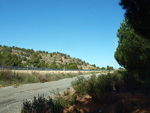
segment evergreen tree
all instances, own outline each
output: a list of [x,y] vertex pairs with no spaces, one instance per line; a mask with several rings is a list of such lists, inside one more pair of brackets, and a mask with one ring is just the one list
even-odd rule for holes
[[58,67],[54,61],[49,67],[50,68],[55,69],[59,68]]
[[102,67],[101,70],[106,70],[105,67]]
[[21,66],[22,65],[21,61],[22,62],[21,58],[14,54],[12,54],[11,56],[11,60],[10,63],[11,61],[11,66]]
[[107,66],[107,70],[113,70],[113,67],[111,66]]
[[30,59],[30,63],[35,67],[36,67],[40,66],[38,65],[40,62],[40,55],[39,57],[38,53],[34,52],[36,53],[33,53]]
[[0,66],[4,65],[3,64],[3,56],[0,52]]
[[144,39],[145,38],[150,39],[150,31],[149,33],[150,29],[150,0],[121,0],[120,5],[124,7],[122,8],[126,10],[126,11],[125,15],[128,20],[128,21],[131,26],[136,32],[137,33],[142,35]]
[[1,65],[6,66],[12,66],[11,61],[11,54],[9,53],[4,53],[3,56],[3,64]]
[[67,69],[78,69],[77,64],[75,63],[69,63],[69,66],[68,64]]
[[136,33],[135,33],[134,29],[132,29],[128,23],[127,19],[126,18],[122,24],[121,22],[121,26],[120,29],[118,29],[117,37],[119,38],[118,46],[116,51],[115,53],[115,57],[119,64],[125,68],[129,71],[133,72],[137,72],[141,77],[142,78],[146,78],[143,76],[146,76],[150,71],[149,69],[150,65],[150,42],[146,39]]
[[38,67],[47,68],[48,66],[47,62],[46,64],[44,60],[42,60],[38,65]]

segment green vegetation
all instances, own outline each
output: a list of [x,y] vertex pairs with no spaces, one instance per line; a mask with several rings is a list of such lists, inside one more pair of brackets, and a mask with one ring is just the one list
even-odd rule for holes
[[64,107],[61,102],[63,101],[60,99],[59,99],[54,102],[52,99],[52,98],[47,99],[43,96],[38,96],[38,98],[34,97],[33,101],[32,102],[28,101],[24,101],[23,103],[23,107],[22,108],[21,113],[62,113],[62,112],[64,108]]
[[72,85],[76,91],[77,94],[81,96],[86,95],[84,94],[89,94],[93,99],[93,100],[97,101],[101,101],[102,102],[106,101],[106,97],[105,93],[107,92],[111,92],[113,90],[112,86],[113,87],[112,79],[110,74],[106,75],[101,75],[97,77],[93,74],[90,78],[91,79],[85,79],[84,77],[80,77],[75,80],[76,81],[72,82]]
[[119,30],[118,31],[117,35],[119,39],[119,44],[117,50],[115,54],[115,57],[119,64],[129,71],[128,72],[133,74],[139,76],[139,79],[144,80],[149,79],[150,71],[149,69],[150,65],[150,31],[149,33],[150,27],[150,22],[149,24],[150,16],[150,10],[149,5],[150,7],[150,1],[148,0],[142,0],[144,1],[138,0],[121,0],[120,5],[126,10],[125,15],[126,18],[125,19],[121,25]]
[[0,81],[0,85],[3,86],[16,85],[21,83],[25,83],[27,80],[26,76],[19,76],[19,74],[18,73],[14,73],[10,70],[1,70],[0,73],[0,79],[1,77]]
[[75,89],[77,94],[81,96],[82,96],[86,93],[87,89],[87,80],[82,76],[80,77],[76,77],[78,78],[74,81],[72,83],[73,88]]
[[32,49],[28,49],[16,47],[10,47],[3,45],[5,46],[0,45],[0,66],[11,66],[28,67],[26,66],[33,67],[47,68],[58,69],[90,69],[90,66],[94,67],[91,69],[101,69],[95,66],[97,65],[90,65],[84,61],[80,60],[82,59],[73,58],[68,55],[61,53],[57,52],[49,53],[45,51],[35,51]]
[[50,98],[50,96],[47,100],[44,96],[44,95],[39,96],[36,98],[35,96],[32,102],[28,101],[24,101],[23,104],[22,108],[21,113],[63,113],[63,110],[68,107],[69,104],[73,105],[74,104],[75,104],[77,99],[77,95],[75,95],[75,94],[69,97],[64,96],[59,94],[59,92],[53,92],[57,95],[55,95],[55,99]]
[[67,69],[78,69],[77,64],[75,63],[68,63],[70,64],[64,67]]
[[77,101],[77,96],[78,95],[74,94],[71,96],[70,103],[72,105],[74,105]]
[[113,70],[115,69],[111,66],[107,66],[107,70],[110,70],[108,71]]
[[150,21],[149,23],[150,17],[150,10],[149,5],[150,7],[150,1],[148,0],[121,0],[120,4],[126,11],[125,15],[128,20],[130,25],[136,32],[137,33],[141,35],[145,38],[149,40],[150,38]]
[[58,67],[54,61],[49,67],[50,68],[55,69],[59,68]]
[[106,75],[102,75],[98,77],[94,76],[93,76],[89,79],[87,89],[87,93],[92,97],[94,101],[98,101],[102,102],[106,101],[107,96],[106,95],[105,93],[108,92],[112,91],[112,83],[111,78],[109,73],[106,77]]
[[22,61],[20,57],[15,54],[5,53],[0,53],[0,65],[3,66],[3,65],[6,66],[21,66],[22,65],[21,61]]
[[76,79],[76,80],[72,82],[72,85],[76,91],[77,94],[80,95],[89,94],[94,100],[103,102],[107,100],[107,97],[110,97],[106,94],[112,94],[110,93],[115,91],[119,92],[121,90],[132,91],[139,90],[143,91],[147,94],[150,94],[149,92],[150,90],[150,83],[148,78],[144,83],[143,81],[139,79],[137,75],[133,73],[129,73],[129,72],[125,70],[120,70],[122,71],[115,71],[113,74],[101,75],[97,77],[94,75],[90,76],[92,77],[88,79],[83,78],[85,77],[80,77]]
[[[38,53],[33,53],[32,56],[31,56],[29,61],[27,61],[35,67],[40,67],[39,62],[40,64],[40,55],[39,57]],[[43,61],[42,63],[44,63]],[[45,65],[44,64],[44,66],[45,66]]]
[[121,26],[119,30],[117,35],[119,39],[117,51],[115,53],[115,57],[119,64],[129,71],[129,72],[133,72],[138,74],[140,78],[141,79],[145,79],[147,75],[148,76],[149,76],[150,70],[149,71],[150,63],[150,58],[149,60],[150,53],[150,49],[149,51],[150,46],[150,42],[146,39],[136,33],[135,33],[134,29],[132,29],[128,23],[127,19],[126,18],[122,24],[121,22]]
[[[59,113],[63,112],[64,109],[68,108],[68,106],[73,105],[73,106],[77,104],[77,98],[81,99],[83,96],[87,94],[91,96],[94,102],[101,105],[113,105],[114,109],[111,109],[116,113],[123,113],[124,111],[129,112],[131,111],[129,110],[130,109],[137,105],[135,105],[131,106],[132,104],[129,106],[124,106],[120,100],[120,97],[115,96],[121,92],[132,92],[137,91],[144,92],[147,96],[147,98],[150,94],[150,86],[149,81],[146,81],[144,82],[136,78],[136,75],[131,74],[133,73],[128,73],[128,71],[124,70],[119,70],[121,71],[116,71],[113,73],[112,74],[108,73],[107,75],[103,75],[97,76],[93,74],[90,78],[79,77],[74,81],[72,83],[73,88],[75,89],[75,94],[74,92],[71,96],[68,88],[61,96],[57,91],[57,93],[53,93],[55,94],[55,98],[53,99],[50,98],[50,100],[43,97],[37,97],[40,99],[36,99],[34,96],[34,101],[33,99],[32,103],[29,101],[25,101],[22,108],[22,113],[26,113],[28,111],[46,113],[46,112],[55,113],[53,112]],[[42,108],[44,108],[45,109],[41,111]],[[57,112],[55,108],[57,108],[58,111]],[[50,102],[52,104],[47,104]],[[40,100],[44,100],[44,102],[42,101]],[[40,105],[37,103],[41,103]],[[125,107],[130,107],[128,108],[128,109]]]

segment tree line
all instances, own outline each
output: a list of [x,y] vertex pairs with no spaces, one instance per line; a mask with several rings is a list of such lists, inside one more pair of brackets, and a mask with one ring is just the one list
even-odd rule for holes
[[[26,63],[22,63],[22,60],[25,60],[23,56],[21,59],[21,57],[15,54],[12,54],[7,52],[3,52],[3,54],[1,51],[0,56],[0,66],[14,66],[25,67],[29,66],[30,67],[48,68],[55,69],[81,69],[82,71],[82,67],[78,68],[77,64],[72,62],[67,64],[63,64],[57,65],[55,61],[51,64],[46,63],[44,60],[41,60],[41,56],[36,52],[34,52],[30,58],[30,59],[27,60],[26,58]],[[105,69],[105,67],[99,68],[99,67],[96,69],[101,70],[113,70],[113,67],[111,66],[107,66]]]
[[54,62],[51,64],[45,63],[45,61],[44,60],[40,61],[41,58],[39,54],[35,52],[36,53],[33,53],[31,57],[29,57],[31,58],[27,60],[27,63],[22,63],[22,58],[15,54],[7,53],[9,52],[3,52],[5,53],[0,53],[0,66],[13,66],[26,67],[27,65],[31,67],[40,67],[45,68],[60,69],[65,69],[63,68],[68,69],[78,69],[77,64],[75,63],[63,64],[65,65],[61,64],[60,66],[56,65],[56,63]]

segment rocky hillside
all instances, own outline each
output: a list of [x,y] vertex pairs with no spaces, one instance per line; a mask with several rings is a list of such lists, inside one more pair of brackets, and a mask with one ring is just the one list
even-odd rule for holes
[[70,55],[64,54],[59,52],[55,52],[51,53],[44,51],[35,51],[32,49],[28,49],[16,47],[13,46],[13,47],[4,46],[0,45],[0,65],[5,66],[22,66],[24,67],[28,65],[28,66],[41,67],[52,68],[65,69],[63,68],[70,69],[97,69],[95,65],[90,65],[90,64],[86,62],[81,60],[81,59],[70,57]]

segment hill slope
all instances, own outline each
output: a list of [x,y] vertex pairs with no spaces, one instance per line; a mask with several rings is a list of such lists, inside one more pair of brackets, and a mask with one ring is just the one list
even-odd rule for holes
[[27,65],[31,67],[43,67],[50,68],[65,69],[63,68],[70,69],[96,69],[96,66],[94,65],[90,65],[90,64],[83,61],[81,59],[70,57],[70,55],[64,54],[59,52],[55,52],[51,53],[44,51],[35,51],[32,49],[28,49],[16,47],[10,47],[3,45],[5,46],[0,45],[0,65],[3,66],[21,66],[26,67]]

